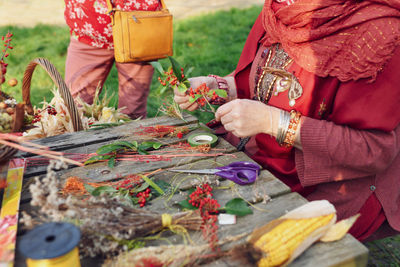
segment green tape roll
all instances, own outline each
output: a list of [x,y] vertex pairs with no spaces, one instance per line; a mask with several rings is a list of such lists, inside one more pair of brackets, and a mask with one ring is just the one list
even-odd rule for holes
[[208,133],[197,133],[195,134],[191,134],[187,139],[190,146],[194,147],[207,144],[211,146],[211,147],[215,147],[216,146],[218,142],[218,138],[216,135]]

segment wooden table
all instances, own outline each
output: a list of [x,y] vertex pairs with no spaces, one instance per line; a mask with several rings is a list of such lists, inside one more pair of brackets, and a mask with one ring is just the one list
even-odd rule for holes
[[[296,193],[292,193],[288,187],[266,170],[262,170],[255,184],[243,186],[235,185],[229,181],[221,181],[221,185],[232,186],[229,190],[216,190],[214,196],[222,206],[233,197],[242,197],[253,204],[253,214],[237,218],[237,224],[219,226],[220,239],[224,236],[250,232],[255,228],[261,226],[308,201]],[[215,163],[226,164],[234,161],[243,160],[252,161],[243,153],[238,151],[226,141],[221,138],[216,148],[221,149],[227,154],[213,158],[197,157],[186,157],[174,158],[169,161],[143,162],[120,162],[112,169],[108,168],[106,163],[97,163],[82,167],[78,167],[58,172],[60,179],[65,179],[70,176],[88,177],[100,181],[105,181],[129,174],[138,173],[144,173],[161,168],[166,169],[179,166],[186,168],[209,168],[219,166]],[[133,122],[112,128],[66,134],[38,140],[36,142],[49,147],[53,150],[69,153],[90,153],[95,152],[97,148],[105,144],[111,143],[117,139],[143,141],[143,136],[131,134],[141,126],[170,125],[181,125],[194,126],[198,125],[197,119],[192,116],[186,115],[186,122],[168,117],[159,117]],[[368,252],[367,248],[351,236],[347,234],[342,240],[330,243],[316,243],[292,263],[291,266],[365,266],[367,262]],[[187,195],[175,194],[166,205],[165,200],[154,199],[147,208],[161,212],[178,211],[177,202],[184,199]],[[27,166],[24,177],[25,189],[33,177],[45,174],[47,166]],[[154,180],[160,179],[170,182],[172,177],[176,178],[182,174],[178,174],[166,171],[162,171],[152,176]],[[21,210],[29,210],[30,194],[24,189],[21,201]],[[242,266],[238,263],[229,262],[219,260],[207,266]],[[95,260],[84,259],[81,266],[99,266],[100,262]],[[167,137],[160,141],[170,144],[182,141],[181,139]],[[23,257],[17,253],[16,266],[26,266]],[[188,179],[180,185],[181,189],[192,187]],[[20,156],[31,157],[32,155],[20,152]],[[197,129],[196,132],[204,132],[204,129]],[[20,237],[20,232],[17,241]]]

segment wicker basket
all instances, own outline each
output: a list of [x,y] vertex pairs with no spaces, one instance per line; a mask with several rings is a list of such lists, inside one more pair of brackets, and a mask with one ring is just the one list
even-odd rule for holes
[[22,94],[23,102],[25,105],[25,109],[29,114],[33,114],[33,109],[30,98],[30,93],[31,81],[33,72],[37,65],[39,65],[44,68],[58,88],[66,106],[67,106],[73,125],[74,131],[78,131],[83,130],[82,123],[76,106],[73,98],[64,80],[59,73],[55,67],[46,59],[42,58],[38,58],[31,61],[28,65],[25,71],[23,79],[22,88]]
[[[74,131],[78,131],[83,130],[82,122],[79,116],[78,110],[71,94],[65,82],[53,64],[44,58],[38,58],[31,61],[27,66],[23,77],[22,86],[22,94],[23,102],[18,104],[15,108],[12,130],[14,132],[20,131],[24,125],[24,114],[25,110],[29,114],[33,115],[33,109],[30,98],[30,94],[32,75],[37,65],[40,65],[49,75],[58,88],[71,117]],[[0,146],[0,164],[3,163],[11,157],[17,150],[7,146]],[[1,73],[0,78],[1,80]]]

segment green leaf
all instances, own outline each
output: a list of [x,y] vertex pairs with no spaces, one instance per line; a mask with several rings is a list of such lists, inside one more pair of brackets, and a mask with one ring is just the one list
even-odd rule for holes
[[91,193],[91,195],[95,196],[99,196],[102,193],[114,193],[118,191],[114,188],[110,186],[102,186],[95,188]]
[[153,149],[159,149],[162,145],[162,143],[157,142],[153,142],[153,146],[152,144]]
[[146,141],[139,144],[138,149],[145,150],[150,149],[148,148],[159,149],[162,145],[162,143],[150,141]]
[[160,84],[160,86],[157,90],[160,95],[164,95],[166,92],[170,87],[168,86],[164,86]]
[[122,122],[118,122],[114,123],[100,123],[89,125],[89,128],[92,130],[103,129],[112,127],[121,125],[124,123]]
[[192,66],[193,67],[185,68],[185,75],[186,77],[190,77],[191,75],[191,74],[195,68]]
[[129,194],[125,195],[122,196],[122,197],[124,201],[123,202],[127,204],[129,206],[134,207],[136,203],[135,202],[132,197],[129,196]]
[[198,100],[198,99],[204,97],[200,94],[195,94],[193,98],[191,97],[189,98],[189,102],[192,103]]
[[137,141],[130,142],[128,141],[117,141],[112,144],[117,145],[119,145],[124,146],[131,149],[136,149],[137,147]]
[[113,152],[117,152],[118,150],[125,149],[125,146],[117,145],[113,144],[110,144],[102,146],[101,147],[97,149],[96,153],[100,155],[107,154]]
[[191,210],[195,210],[199,208],[193,206],[193,205],[189,203],[187,199],[185,200],[183,200],[177,203],[181,206],[181,207],[187,209]]
[[[163,180],[157,180],[153,182],[158,185],[164,192],[165,194],[165,192],[169,193],[167,192],[171,189],[171,185]],[[159,195],[157,191],[155,192],[157,196],[158,195]]]
[[224,208],[227,214],[233,214],[239,216],[244,216],[248,214],[252,214],[253,212],[245,201],[241,198],[235,198],[226,203],[226,204]]
[[96,188],[90,185],[86,184],[84,184],[84,186],[86,190],[89,194],[93,194],[92,193]]
[[137,141],[133,141],[131,142],[134,147],[137,148],[138,146],[138,142]]
[[172,65],[172,68],[175,75],[178,79],[181,82],[183,79],[181,75],[181,67],[180,65],[173,57],[169,56],[168,57]]
[[215,90],[210,90],[209,92],[210,94],[210,91],[212,96],[212,92],[215,91],[215,92],[218,96],[223,98],[227,98],[227,96],[228,96],[226,91],[221,89],[213,89]]
[[149,155],[149,151],[148,153],[147,151],[142,149],[139,147],[137,150],[138,154],[143,155]]
[[190,88],[191,86],[189,80],[185,78],[182,82],[184,85],[185,83],[186,88]]
[[114,168],[116,163],[116,159],[117,158],[113,157],[109,159],[108,162],[108,167],[110,168]]
[[94,156],[90,158],[84,162],[85,165],[93,163],[100,161],[107,160],[111,158],[113,156],[111,155],[97,155],[95,156]]
[[184,93],[186,92],[188,88],[185,83],[180,83],[177,88],[180,93]]
[[141,192],[148,188],[150,185],[147,183],[142,183],[141,186],[136,189],[136,187],[134,191],[137,192]]
[[145,182],[147,183],[161,195],[164,195],[164,191],[154,182],[151,179],[146,176],[142,175],[140,175]]
[[160,63],[157,61],[151,61],[150,63],[157,72],[161,75],[165,74],[164,73],[164,70],[161,64],[162,63]]

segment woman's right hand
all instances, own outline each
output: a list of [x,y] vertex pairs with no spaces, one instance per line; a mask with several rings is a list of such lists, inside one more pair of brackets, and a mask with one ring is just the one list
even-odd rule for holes
[[[192,104],[189,100],[189,97],[186,92],[182,93],[175,89],[174,92],[174,101],[178,104],[181,109],[185,109],[191,111],[192,111],[196,110],[199,106],[197,102],[192,102]],[[217,88],[217,84],[215,78],[211,77],[203,76],[198,76],[200,77],[189,78],[190,86],[194,89],[195,89],[204,83],[210,88]]]

